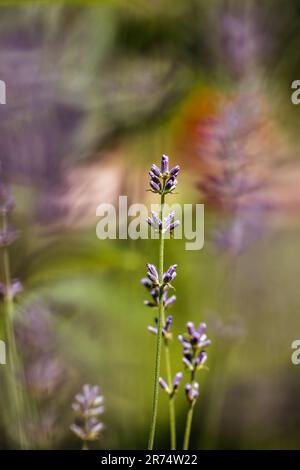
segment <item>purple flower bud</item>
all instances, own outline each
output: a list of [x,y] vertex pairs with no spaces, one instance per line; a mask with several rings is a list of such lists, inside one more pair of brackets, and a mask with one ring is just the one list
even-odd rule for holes
[[171,169],[169,173],[170,173],[170,176],[174,176],[175,178],[177,177],[180,170],[180,166],[178,165],[177,165]]
[[176,263],[175,265],[170,266],[166,273],[164,273],[163,277],[163,281],[164,283],[168,283],[172,281],[176,276],[176,272],[175,271],[177,267]]
[[147,328],[150,333],[157,335],[158,331],[158,329],[154,327],[150,326],[147,327]]
[[171,275],[174,273],[178,266],[177,264],[173,264],[175,265],[171,265],[168,270],[167,272]]
[[192,388],[191,384],[187,383],[185,386],[185,390],[186,396],[189,401],[192,401]]
[[181,381],[183,377],[183,373],[182,372],[178,372],[175,376],[175,377],[173,381],[173,390],[174,390],[178,389],[180,382]]
[[162,389],[168,393],[169,393],[169,388],[166,382],[160,377],[159,380],[159,384]]
[[155,226],[153,220],[149,217],[147,217],[146,220],[149,226],[155,227],[153,226]]
[[175,216],[175,211],[171,211],[167,217],[165,217],[164,222],[164,226],[167,230],[168,229],[173,220]]
[[199,383],[197,382],[194,383],[193,392],[193,396],[195,400],[198,397],[199,393]]
[[193,366],[191,362],[185,357],[183,357],[182,361],[187,368],[191,371],[193,370]]
[[162,176],[161,173],[160,169],[154,164],[152,164],[151,169],[151,170],[154,174],[155,176],[160,177]]
[[202,322],[199,325],[198,330],[198,332],[201,336],[207,327],[206,323]]
[[152,219],[155,225],[159,228],[162,226],[162,222],[158,216],[154,211],[151,211],[152,217]]
[[174,230],[176,227],[180,225],[180,221],[178,220],[175,221],[171,224],[170,224],[169,228],[170,232]]
[[174,295],[172,296],[165,301],[164,304],[165,308],[169,308],[176,300],[176,296]]
[[200,366],[204,364],[205,363],[207,359],[207,355],[205,351],[201,351],[197,357],[195,361],[196,364]]
[[159,185],[160,185],[160,181],[159,177],[155,175],[152,171],[149,171],[149,175],[151,178],[151,180]]
[[153,264],[147,263],[146,266],[150,272],[154,276],[157,278],[158,278],[158,273],[156,268]]
[[148,272],[146,274],[149,279],[155,284],[158,284],[158,278],[155,277],[152,273]]
[[170,328],[172,324],[173,319],[172,315],[169,315],[166,320],[165,327],[164,326],[165,331],[169,331]]
[[154,264],[148,263],[146,265],[149,270],[154,276],[158,277],[158,273],[156,267],[155,268]]
[[155,303],[158,305],[159,301],[159,289],[157,288],[155,288],[150,291],[150,295],[151,295]]
[[186,396],[188,400],[190,403],[194,402],[197,398],[199,394],[199,385],[196,381],[193,386],[190,383],[186,384],[185,388]]
[[163,173],[167,173],[169,170],[169,160],[167,155],[163,154],[161,162],[161,172]]
[[141,279],[141,284],[145,286],[145,287],[149,289],[152,288],[152,283],[149,279],[145,278]]
[[202,348],[208,347],[211,343],[211,340],[208,339],[204,341],[200,341],[199,343],[199,347]]
[[153,192],[160,192],[161,190],[161,186],[156,183],[155,182],[151,180],[150,183],[151,188],[155,191]]
[[185,348],[189,349],[190,347],[190,343],[184,339],[183,335],[179,335],[178,338],[179,340]]
[[186,326],[189,334],[192,336],[194,336],[195,330],[194,323],[192,322],[188,322]]
[[171,189],[171,188],[176,187],[176,183],[175,185],[176,179],[172,177],[170,177],[165,186],[165,190],[168,191],[172,190]]

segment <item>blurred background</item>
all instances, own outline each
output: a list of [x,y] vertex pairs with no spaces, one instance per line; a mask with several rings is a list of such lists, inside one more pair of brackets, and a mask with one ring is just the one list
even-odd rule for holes
[[[187,321],[206,321],[212,342],[207,363],[210,371],[200,374],[200,397],[196,408],[191,443],[193,449],[298,449],[300,440],[300,368],[291,363],[291,343],[300,337],[300,251],[299,234],[300,182],[299,135],[300,109],[291,103],[291,82],[300,78],[300,3],[295,0],[232,1],[218,0],[135,0],[130,2],[106,0],[95,2],[18,2],[0,3],[0,79],[6,81],[7,105],[0,105],[1,171],[15,198],[15,207],[9,223],[22,234],[10,249],[12,276],[20,280],[24,290],[16,297],[15,328],[17,347],[23,364],[25,387],[36,412],[26,417],[26,431],[32,449],[80,449],[80,444],[69,428],[74,419],[71,402],[84,383],[98,384],[105,398],[104,429],[94,449],[144,449],[147,444],[151,410],[155,339],[146,330],[153,320],[153,311],[143,306],[146,293],[140,283],[147,262],[157,263],[157,242],[148,240],[99,240],[96,236],[96,207],[101,203],[118,204],[119,195],[128,195],[128,203],[156,203],[156,196],[147,191],[149,165],[159,162],[163,152],[169,155],[171,163],[181,165],[178,189],[171,202],[205,204],[205,245],[202,251],[186,251],[184,239],[166,242],[166,264],[179,264],[175,285],[178,299],[172,310],[174,321],[172,349],[173,371],[182,370],[181,350],[177,335],[183,332]],[[6,449],[19,447],[12,423],[1,391],[0,448]],[[167,397],[160,394],[157,448],[169,448]],[[187,407],[183,389],[177,396],[178,435],[182,436]],[[0,330],[3,338],[3,311]],[[1,382],[5,365],[0,367]]]

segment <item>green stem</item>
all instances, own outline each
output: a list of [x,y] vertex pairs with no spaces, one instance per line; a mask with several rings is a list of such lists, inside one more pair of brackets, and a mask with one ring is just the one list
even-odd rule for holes
[[[11,275],[9,253],[7,247],[3,247],[3,270],[5,290],[6,290],[4,297],[5,321],[5,333],[8,346],[9,385],[12,395],[14,413],[16,418],[18,434],[18,439],[22,450],[27,448],[26,442],[26,438],[21,417],[22,409],[22,395],[17,382],[19,369],[19,362],[13,325],[14,305],[13,296],[11,290]],[[3,231],[7,231],[7,222],[6,213],[2,212],[2,227]]]
[[[163,288],[164,287],[160,287],[159,307],[158,316],[158,329],[156,349],[155,371],[154,376],[154,384],[153,399],[152,416],[150,428],[150,433],[149,437],[148,450],[152,450],[153,448],[155,435],[157,416],[158,407],[159,385],[160,367],[161,359],[162,331],[164,315]],[[161,230],[159,233],[159,258],[158,271],[160,283],[162,283],[164,266],[164,235]],[[160,218],[162,221],[163,214],[164,198],[164,194],[161,195],[160,212]]]
[[[171,450],[176,450],[176,427],[175,406],[174,399],[175,399],[174,395],[170,395],[169,402],[169,407],[170,429],[170,438]],[[170,389],[171,391],[172,387],[172,377],[171,366],[170,353],[169,349],[168,340],[166,340],[165,343],[165,356],[166,364],[167,382]]]
[[[195,403],[194,399],[189,405],[189,409],[187,415],[185,431],[184,435],[183,450],[188,450],[189,446],[190,437],[192,424],[193,416],[193,412]],[[195,370],[194,368],[192,372],[191,370],[191,385],[193,386],[195,378]]]
[[193,415],[194,403],[191,403],[187,414],[186,424],[184,437],[183,450],[188,450],[189,446],[190,437],[192,424]]

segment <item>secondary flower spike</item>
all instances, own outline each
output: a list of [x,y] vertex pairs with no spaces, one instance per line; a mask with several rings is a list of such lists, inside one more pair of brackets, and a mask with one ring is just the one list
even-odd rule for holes
[[186,326],[187,328],[187,334],[183,335],[179,335],[178,339],[179,339],[182,344],[183,348],[183,355],[182,360],[187,369],[193,372],[199,369],[203,368],[204,364],[207,359],[207,355],[205,349],[212,343],[207,337],[205,333],[206,325],[205,323],[200,323],[197,330],[192,322],[188,322]]
[[85,384],[82,389],[82,393],[76,395],[72,407],[76,414],[75,423],[71,425],[70,429],[75,435],[83,441],[93,441],[98,440],[100,432],[104,429],[103,423],[99,421],[99,417],[104,411],[103,403],[104,399],[99,393],[99,386],[92,386]]

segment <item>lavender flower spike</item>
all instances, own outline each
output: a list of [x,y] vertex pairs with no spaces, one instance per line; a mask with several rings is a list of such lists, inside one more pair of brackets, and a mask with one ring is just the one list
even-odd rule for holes
[[206,323],[200,323],[198,329],[196,330],[193,322],[188,322],[186,326],[187,328],[187,335],[179,335],[178,338],[181,342],[183,346],[183,356],[182,360],[185,365],[189,370],[195,374],[196,370],[203,369],[203,366],[207,359],[207,355],[205,350],[211,343],[206,334],[203,333],[206,327]]
[[[164,154],[162,156],[160,169],[154,163],[149,171],[151,191],[160,195],[159,214],[152,212],[150,217],[146,218],[148,223],[159,235],[159,258],[158,271],[154,265],[148,264],[147,280],[142,279],[142,283],[149,290],[152,300],[144,301],[146,305],[158,308],[158,313],[155,327],[149,326],[148,331],[157,335],[156,348],[156,354],[154,374],[154,386],[153,403],[148,447],[149,451],[153,449],[157,421],[159,393],[159,385],[170,395],[170,433],[171,449],[176,450],[176,437],[175,414],[173,399],[171,367],[168,347],[168,341],[171,337],[170,329],[173,318],[169,315],[163,326],[165,315],[165,309],[173,304],[177,300],[175,296],[168,297],[168,292],[171,287],[170,282],[175,278],[177,265],[171,265],[167,272],[163,273],[164,261],[164,245],[165,233],[169,230],[171,233],[180,221],[174,221],[175,212],[171,212],[168,216],[164,218],[165,196],[173,191],[177,184],[176,177],[179,171],[178,165],[169,171],[169,160],[168,156]],[[168,383],[159,377],[161,364],[161,354],[162,344],[165,348],[168,374]],[[180,375],[176,380],[179,382]]]
[[76,414],[75,423],[70,428],[73,433],[85,443],[89,441],[93,441],[98,440],[100,432],[103,430],[103,423],[99,421],[99,416],[104,412],[103,401],[103,396],[99,395],[99,387],[85,384],[82,389],[82,393],[80,393],[75,396],[75,400],[72,407]]

